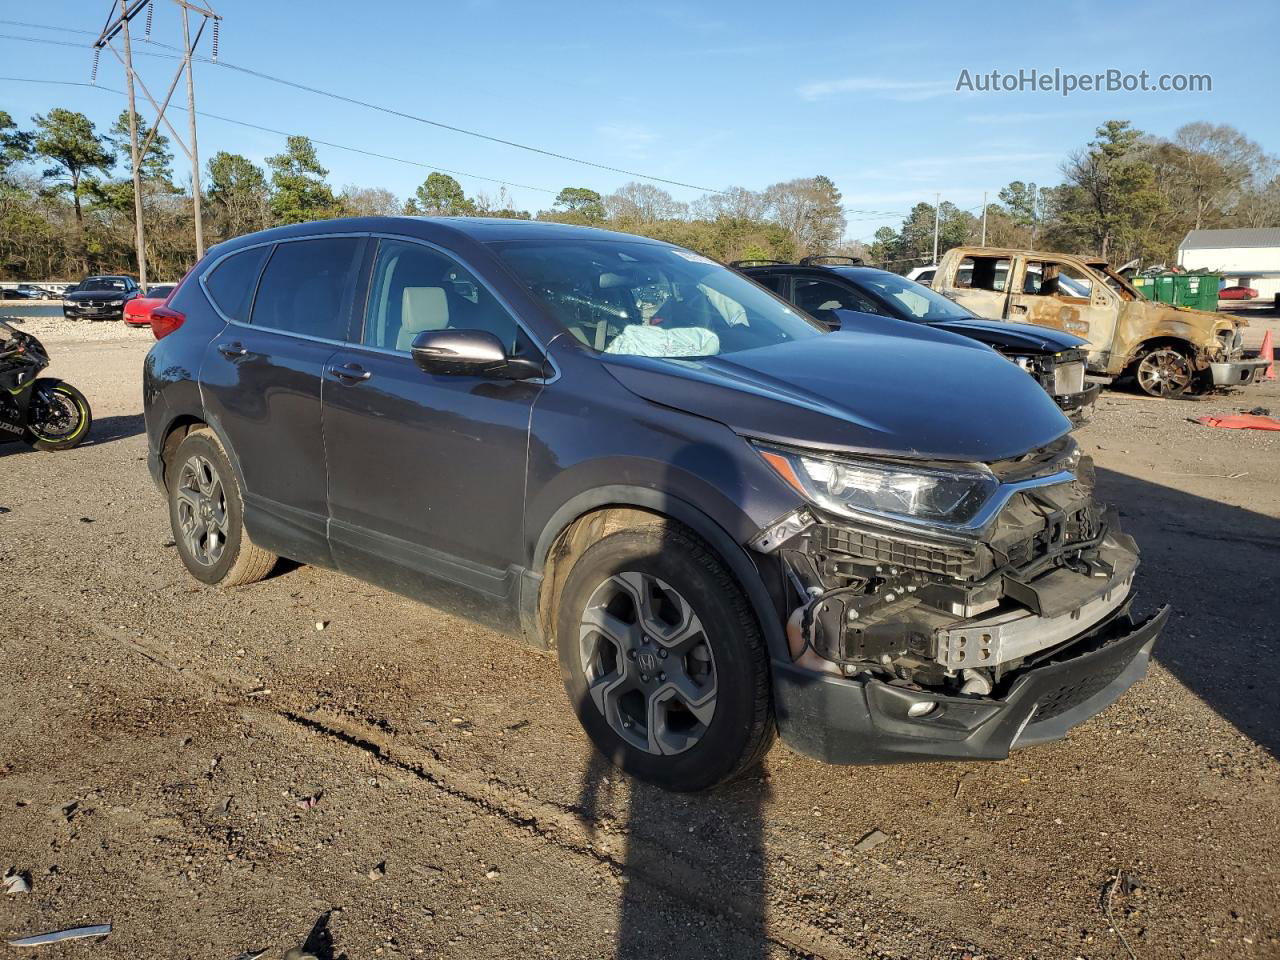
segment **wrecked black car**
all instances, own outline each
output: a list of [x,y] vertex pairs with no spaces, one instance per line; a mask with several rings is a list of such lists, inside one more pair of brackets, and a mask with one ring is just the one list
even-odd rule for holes
[[1087,341],[1072,334],[1037,326],[984,319],[967,308],[915,282],[888,271],[865,266],[856,258],[808,257],[795,264],[770,261],[738,261],[733,266],[834,329],[881,327],[888,318],[954,333],[987,344],[1032,376],[1065,412],[1078,421],[1087,419],[1101,389],[1099,383],[1086,383]]
[[1070,437],[1068,420],[1030,376],[982,344],[937,331],[919,337],[862,329],[833,332],[736,272],[681,247],[613,232],[539,222],[457,218],[365,218],[294,225],[238,238],[212,249],[152,317],[158,340],[147,357],[143,385],[151,471],[167,502],[177,552],[192,575],[204,583],[239,587],[267,576],[278,557],[330,566],[557,652],[570,703],[598,750],[629,773],[679,791],[707,788],[749,771],[778,734],[799,750],[838,763],[1005,757],[1011,749],[1054,739],[1111,703],[1142,675],[1168,612],[1130,616],[1138,549],[1095,497],[1092,466]]

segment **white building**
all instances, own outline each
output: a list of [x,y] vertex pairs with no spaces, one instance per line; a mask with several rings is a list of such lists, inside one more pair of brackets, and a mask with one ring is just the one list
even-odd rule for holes
[[1224,286],[1242,285],[1256,289],[1261,300],[1272,301],[1280,292],[1280,228],[1259,228],[1202,229],[1190,231],[1178,248],[1178,264],[1188,270],[1203,269],[1222,274]]

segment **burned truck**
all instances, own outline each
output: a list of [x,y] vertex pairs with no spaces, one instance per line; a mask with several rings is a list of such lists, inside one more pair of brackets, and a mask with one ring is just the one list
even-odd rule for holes
[[1242,318],[1147,301],[1130,282],[1101,259],[1035,251],[960,246],[945,253],[930,284],[933,289],[987,318],[1034,324],[1074,334],[1088,341],[1088,371],[1095,376],[1132,379],[1144,394],[1170,399],[1194,391],[1250,384],[1267,361],[1244,355],[1241,330],[1248,323]]

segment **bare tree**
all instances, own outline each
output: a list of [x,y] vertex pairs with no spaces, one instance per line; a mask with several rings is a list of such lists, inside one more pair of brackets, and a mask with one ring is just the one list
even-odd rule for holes
[[402,213],[403,205],[390,190],[382,188],[366,188],[348,184],[342,189],[339,199],[346,213],[352,216],[394,216]]
[[750,221],[764,220],[770,206],[763,194],[742,187],[732,186],[719,193],[705,195],[694,201],[691,207],[691,213],[695,218],[713,221],[723,218]]
[[651,184],[630,182],[602,199],[609,219],[645,224],[665,220],[685,218],[689,206],[676,200],[665,190]]
[[1257,144],[1230,125],[1193,122],[1178,128],[1171,143],[1174,148],[1172,170],[1191,211],[1195,230],[1203,228],[1210,219],[1225,212],[1249,184],[1274,163]]

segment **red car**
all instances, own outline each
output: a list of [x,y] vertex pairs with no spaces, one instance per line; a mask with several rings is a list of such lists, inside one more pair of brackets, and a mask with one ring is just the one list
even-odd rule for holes
[[1249,300],[1257,298],[1259,295],[1257,289],[1238,285],[1223,288],[1219,291],[1218,298],[1222,300]]
[[124,307],[123,318],[124,322],[133,326],[149,326],[151,312],[154,308],[163,304],[177,284],[158,284],[150,287],[145,296],[136,298],[127,302]]

